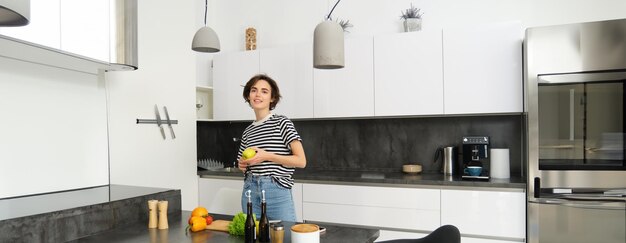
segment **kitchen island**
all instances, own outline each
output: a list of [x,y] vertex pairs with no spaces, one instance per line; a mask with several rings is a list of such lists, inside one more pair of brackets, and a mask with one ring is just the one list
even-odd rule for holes
[[[187,221],[191,213],[188,211],[183,211],[168,216],[169,229],[161,230],[147,228],[147,220],[131,224],[123,227],[119,227],[109,231],[75,240],[70,242],[136,242],[140,243],[149,242],[168,242],[172,243],[185,242],[210,242],[214,243],[227,242],[231,243],[244,242],[243,236],[232,236],[225,232],[206,230],[195,232],[186,232]],[[334,242],[340,243],[351,242],[373,242],[379,235],[378,229],[319,224],[327,229],[326,232],[321,234],[320,241],[329,243]],[[295,222],[282,222],[285,228],[284,243],[291,242],[290,228]],[[233,216],[216,214],[211,214],[216,219],[231,220]]]

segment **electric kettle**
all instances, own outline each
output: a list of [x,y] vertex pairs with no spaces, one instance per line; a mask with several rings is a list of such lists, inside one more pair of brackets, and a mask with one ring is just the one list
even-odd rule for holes
[[458,171],[457,173],[458,168],[456,168],[457,160],[457,150],[456,146],[448,146],[444,147],[440,147],[436,149],[435,157],[433,163],[437,163],[439,159],[439,156],[443,158],[441,167],[440,171],[445,175],[454,175],[458,173]]

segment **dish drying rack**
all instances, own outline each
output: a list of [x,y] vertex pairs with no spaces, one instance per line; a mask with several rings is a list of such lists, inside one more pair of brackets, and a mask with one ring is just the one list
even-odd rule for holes
[[197,163],[197,167],[199,167],[208,170],[220,169],[224,168],[224,166],[223,162],[213,159],[199,159]]

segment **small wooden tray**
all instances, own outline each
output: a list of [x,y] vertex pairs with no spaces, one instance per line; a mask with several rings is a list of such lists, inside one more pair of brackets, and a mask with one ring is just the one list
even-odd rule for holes
[[206,229],[211,230],[219,231],[228,232],[228,226],[231,222],[232,221],[222,220],[216,220],[211,223],[211,224],[206,226]]

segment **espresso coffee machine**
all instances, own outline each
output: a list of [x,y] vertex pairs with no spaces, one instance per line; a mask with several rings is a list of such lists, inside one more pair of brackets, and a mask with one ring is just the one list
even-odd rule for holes
[[[462,170],[465,170],[469,166],[477,166],[482,167],[489,157],[490,140],[488,136],[469,136],[463,137],[462,146],[462,165],[463,163]],[[479,176],[470,176],[464,173],[463,178],[489,179],[489,177],[482,175],[488,174],[483,169]]]

